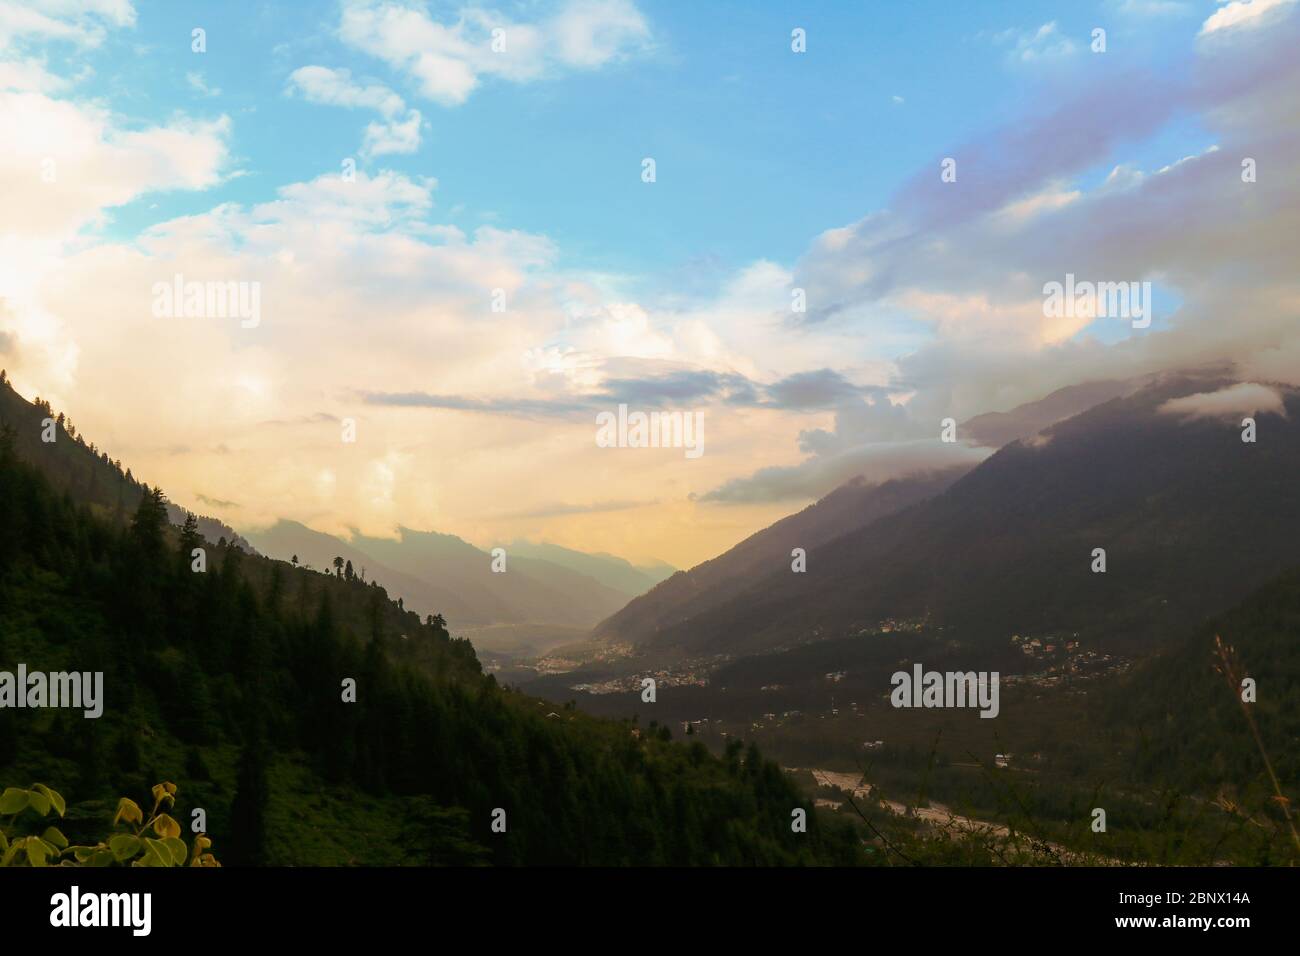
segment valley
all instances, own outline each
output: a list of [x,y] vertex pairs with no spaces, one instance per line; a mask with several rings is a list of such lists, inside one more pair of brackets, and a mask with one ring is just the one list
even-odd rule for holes
[[[824,508],[845,490],[644,596],[595,629],[592,640],[498,670],[499,680],[599,715],[664,725],[720,754],[736,739],[754,743],[785,765],[859,774],[894,800],[931,794],[974,818],[1010,824],[1030,805],[1041,825],[1067,829],[1086,817],[1083,799],[1118,801],[1143,821],[1187,779],[1174,766],[1209,767],[1190,758],[1175,758],[1179,737],[1171,696],[1165,721],[1143,703],[1175,659],[1186,682],[1214,697],[1207,619],[1221,609],[1248,621],[1251,606],[1300,565],[1300,496],[1277,480],[1282,471],[1300,468],[1297,393],[1285,392],[1289,415],[1267,419],[1280,445],[1205,459],[1237,437],[1228,424],[1178,422],[1158,410],[1181,395],[1225,385],[1213,371],[1147,382],[1055,426],[1030,447],[1014,441],[971,471],[919,485],[911,497],[897,492],[862,524],[809,549],[809,573],[791,574],[782,552],[797,536],[757,547],[780,528]],[[1271,817],[1263,763],[1251,760],[1241,718],[1224,712],[1232,697],[1220,688],[1212,739],[1233,735],[1243,749],[1231,762],[1244,777],[1228,775],[1223,753],[1200,778],[1199,793],[1182,796],[1185,812],[1202,817],[1223,793],[1254,792],[1256,811]],[[898,707],[895,677],[919,669],[951,678],[993,672],[1000,695],[997,704]],[[1299,755],[1276,708],[1269,737],[1294,775]],[[1091,564],[1090,542],[1106,542],[1111,563],[1101,574]],[[1278,661],[1253,658],[1275,673],[1296,667],[1296,644]],[[1239,810],[1218,811],[1217,829],[1237,827]],[[1182,515],[1184,504],[1214,526],[1191,527]],[[774,571],[756,574],[754,554],[765,554]],[[1195,641],[1202,649],[1199,666],[1189,663]],[[656,685],[652,700],[642,690],[647,677]],[[1061,545],[1078,541],[1073,559]],[[700,577],[687,593],[680,582]]]

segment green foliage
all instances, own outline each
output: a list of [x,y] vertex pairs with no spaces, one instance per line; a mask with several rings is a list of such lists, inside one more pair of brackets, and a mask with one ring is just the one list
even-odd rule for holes
[[60,794],[42,784],[34,784],[30,789],[6,788],[0,796],[0,816],[9,816],[7,824],[0,828],[0,867],[19,866],[41,867],[50,865],[98,867],[120,865],[166,867],[183,865],[209,867],[220,866],[210,851],[211,840],[202,834],[197,835],[189,848],[182,839],[180,825],[162,809],[174,806],[177,787],[170,782],[153,786],[154,806],[147,818],[135,802],[125,797],[120,800],[112,822],[115,831],[95,845],[71,845],[60,829],[44,822],[49,815],[66,816],[66,802]]

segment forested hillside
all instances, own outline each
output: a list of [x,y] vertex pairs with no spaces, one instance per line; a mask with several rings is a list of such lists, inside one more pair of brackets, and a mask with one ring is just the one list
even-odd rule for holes
[[[1300,778],[1300,643],[1300,570],[1294,570],[1262,587],[1237,606],[1200,627],[1165,653],[1144,662],[1107,696],[1104,717],[1118,738],[1126,737],[1132,752],[1132,772],[1136,778],[1157,779],[1190,792],[1221,793],[1233,800],[1257,805],[1269,801],[1274,793],[1259,746],[1261,742],[1282,787],[1293,791]],[[1254,681],[1254,699],[1247,707],[1261,738],[1257,744],[1242,709],[1240,681],[1246,677]],[[1229,681],[1216,647],[1216,636],[1231,652],[1229,659],[1236,680]]]
[[[73,841],[102,829],[104,808],[120,794],[144,794],[158,779],[174,780],[191,803],[176,810],[179,819],[202,806],[223,862],[297,864],[547,863],[630,864],[793,864],[856,860],[858,841],[809,813],[807,833],[791,832],[791,811],[807,803],[775,765],[736,743],[721,760],[701,746],[670,743],[667,729],[600,720],[507,690],[481,673],[470,644],[450,638],[439,617],[420,619],[391,603],[382,587],[320,574],[204,541],[191,521],[183,530],[169,526],[163,492],[142,486],[124,523],[57,487],[43,474],[47,461],[22,461],[16,427],[5,421],[0,453],[0,669],[103,671],[105,715],[97,721],[65,709],[0,709],[0,784],[26,786],[36,779],[60,789],[71,801],[66,830]],[[192,570],[192,549],[206,549],[207,571]],[[506,833],[492,831],[493,811],[506,811]],[[356,681],[356,703],[343,702],[344,679]],[[135,487],[124,480],[106,492],[127,498]]]

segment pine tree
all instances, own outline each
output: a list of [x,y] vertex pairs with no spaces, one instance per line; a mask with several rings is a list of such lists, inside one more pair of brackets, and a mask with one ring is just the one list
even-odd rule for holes
[[181,531],[179,554],[182,565],[188,565],[193,557],[192,553],[195,548],[200,548],[203,540],[198,530],[198,525],[196,517],[193,513],[188,513]]
[[167,524],[166,500],[161,488],[150,489],[146,486],[132,523],[132,536],[148,556],[155,557],[161,553],[163,546],[163,531]]

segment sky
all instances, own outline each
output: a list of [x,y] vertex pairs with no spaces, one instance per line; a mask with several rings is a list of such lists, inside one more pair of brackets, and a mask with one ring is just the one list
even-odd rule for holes
[[[414,0],[218,4],[135,0],[0,0],[0,363],[23,394],[48,398],[88,437],[179,502],[248,530],[288,517],[329,533],[392,534],[398,525],[457,534],[485,548],[523,538],[688,567],[861,474],[871,481],[988,455],[989,449],[937,441],[942,420],[1008,409],[1070,384],[1228,359],[1259,382],[1296,379],[1299,4],[1291,0],[1106,0],[1064,3],[656,3],[627,0],[447,4]],[[1148,328],[1093,311],[1046,315],[1043,284],[1069,275],[1094,281],[1151,282],[1154,306]],[[697,415],[703,423],[703,449],[600,447],[597,419],[619,408]],[[182,282],[237,283],[257,292],[258,314],[194,315],[158,301],[179,274]]]

